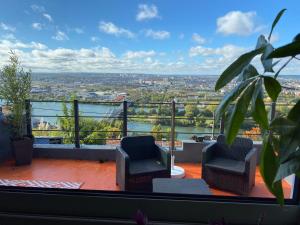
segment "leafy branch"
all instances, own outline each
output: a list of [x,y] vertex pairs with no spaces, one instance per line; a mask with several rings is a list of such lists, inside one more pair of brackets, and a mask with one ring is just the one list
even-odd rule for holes
[[[269,190],[277,199],[280,204],[284,205],[284,196],[282,188],[282,179],[292,174],[300,175],[300,100],[295,104],[286,117],[277,117],[275,113],[277,100],[283,87],[277,79],[282,70],[288,66],[294,59],[298,60],[297,55],[300,54],[300,33],[291,42],[275,49],[270,42],[273,31],[286,10],[285,8],[278,13],[273,22],[271,28],[268,38],[266,39],[264,35],[259,36],[255,49],[242,55],[226,68],[217,81],[215,87],[216,92],[231,82],[236,81],[236,86],[227,94],[223,98],[216,110],[216,119],[218,120],[225,115],[225,134],[227,143],[232,144],[245,118],[246,114],[250,108],[251,115],[262,131],[263,143],[263,147],[261,155],[260,171],[265,183]],[[260,55],[261,63],[264,69],[264,73],[259,73],[255,66],[251,63],[254,58]],[[273,102],[269,119],[264,100],[265,93],[269,96]],[[280,61],[273,62],[273,58],[284,58],[289,57],[287,61],[275,72],[274,68]],[[275,76],[269,75],[265,75],[269,72]],[[233,108],[228,107],[233,104]]]

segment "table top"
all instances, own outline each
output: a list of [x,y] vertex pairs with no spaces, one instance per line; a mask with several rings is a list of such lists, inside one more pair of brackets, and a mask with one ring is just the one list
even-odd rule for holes
[[153,186],[153,192],[160,193],[166,193],[185,194],[189,194],[206,195],[210,195],[212,194],[206,182],[202,179],[188,179],[168,178],[155,178],[152,180]]

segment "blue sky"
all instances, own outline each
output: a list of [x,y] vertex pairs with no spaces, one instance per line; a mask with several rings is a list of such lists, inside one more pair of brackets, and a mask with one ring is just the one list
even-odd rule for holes
[[[299,8],[300,4],[297,0],[275,1],[268,0],[264,1],[252,0],[245,1],[229,0],[198,0],[180,1],[168,0],[154,1],[118,0],[101,1],[95,0],[53,0],[49,1],[1,0],[0,29],[0,66],[6,64],[9,50],[13,49],[19,55],[24,66],[35,72],[131,72],[169,74],[218,74],[240,54],[252,48],[260,34],[268,34],[270,25],[278,11],[283,8],[288,9],[275,31],[272,42],[275,47],[288,42],[297,34],[300,20]],[[286,73],[291,74],[300,74],[299,63],[295,62]]]

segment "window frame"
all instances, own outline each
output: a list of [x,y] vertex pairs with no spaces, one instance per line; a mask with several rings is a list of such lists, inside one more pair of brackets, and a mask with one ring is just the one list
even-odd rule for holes
[[259,216],[263,213],[266,215],[265,224],[296,224],[299,220],[300,198],[300,185],[299,178],[296,178],[295,183],[294,199],[286,200],[286,204],[282,207],[278,205],[275,199],[269,198],[236,197],[220,196],[209,196],[162,194],[147,194],[123,192],[83,190],[72,190],[29,188],[15,188],[0,187],[0,216],[1,220],[7,218],[16,219],[21,217],[35,219],[38,217],[61,218],[74,218],[69,221],[74,221],[81,218],[87,219],[92,218],[100,220],[117,220],[132,221],[132,217],[137,208],[147,213],[151,220],[191,223],[200,222],[206,223],[209,219],[221,219],[223,216],[228,222],[237,223],[255,224]]

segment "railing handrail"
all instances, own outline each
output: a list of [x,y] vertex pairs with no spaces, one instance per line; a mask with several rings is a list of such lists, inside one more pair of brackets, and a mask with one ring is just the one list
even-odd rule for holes
[[[122,138],[128,136],[128,132],[153,133],[169,133],[171,137],[171,150],[175,150],[175,144],[176,134],[200,134],[197,132],[176,132],[176,125],[174,121],[184,119],[196,119],[197,117],[180,116],[176,115],[176,107],[180,107],[188,105],[197,105],[201,106],[206,105],[218,105],[219,103],[210,102],[206,101],[202,102],[175,102],[174,100],[170,102],[158,102],[140,103],[128,101],[127,100],[121,101],[81,101],[76,99],[72,101],[68,100],[33,100],[29,99],[31,100],[26,100],[26,113],[27,133],[32,135],[32,131],[36,131],[36,129],[32,129],[31,122],[31,117],[45,117],[74,118],[74,123],[75,125],[74,130],[69,131],[74,133],[74,141],[76,148],[80,148],[80,140],[82,140],[80,134],[79,119],[84,117],[89,118],[89,117],[98,118],[107,118],[107,116],[98,116],[80,115],[79,104],[117,104],[121,107],[119,112],[115,112],[119,114],[116,116],[111,115],[109,118],[116,119],[122,119],[123,125],[122,129],[118,130],[110,131],[95,131],[98,132],[119,132],[122,134]],[[155,132],[132,130],[128,130],[128,119],[140,118],[144,118],[144,116],[135,115],[128,113],[128,108],[133,105],[133,106],[160,105],[169,105],[171,109],[171,115],[152,115],[154,116],[144,115],[151,119],[166,119],[170,120],[170,125],[171,131],[169,132],[163,131],[159,132]],[[32,115],[31,111],[35,108],[30,105],[35,102],[49,102],[64,103],[73,104],[74,110],[74,116],[63,116],[59,115],[53,116]],[[213,114],[213,118],[204,117],[205,120],[209,120],[213,121],[212,132],[210,133],[205,132],[205,134],[210,134],[213,136],[218,133],[215,133],[215,123],[214,112]],[[220,127],[219,131],[220,135],[224,133],[224,117],[222,117],[220,123]],[[277,103],[278,106],[291,106],[294,104],[288,103]],[[96,112],[84,112],[88,113],[101,114]],[[272,103],[268,104],[267,102],[266,106],[272,106]],[[260,135],[258,134],[248,134],[251,135]],[[45,131],[44,129],[39,131]],[[106,113],[100,113],[103,114],[108,114]]]

